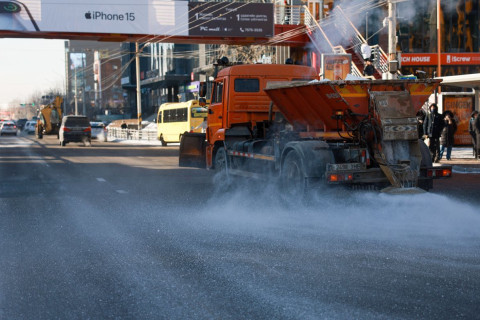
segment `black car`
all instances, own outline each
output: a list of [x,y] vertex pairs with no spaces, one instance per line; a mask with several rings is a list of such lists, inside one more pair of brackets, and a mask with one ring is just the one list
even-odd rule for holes
[[29,119],[23,118],[22,119],[18,119],[16,122],[17,127],[19,130],[23,130],[25,125],[28,120]]
[[65,116],[62,120],[61,126],[59,131],[59,135],[60,145],[63,146],[70,142],[82,142],[90,144],[91,142],[91,126],[89,120],[86,116]]

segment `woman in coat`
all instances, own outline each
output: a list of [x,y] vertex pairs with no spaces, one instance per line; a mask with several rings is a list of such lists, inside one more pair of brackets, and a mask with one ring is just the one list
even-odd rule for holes
[[447,150],[446,155],[446,160],[451,160],[451,154],[452,148],[454,144],[454,135],[457,129],[457,125],[452,113],[447,111],[444,118],[445,124],[442,130],[440,138],[440,145],[441,145],[439,158],[442,159],[445,149]]

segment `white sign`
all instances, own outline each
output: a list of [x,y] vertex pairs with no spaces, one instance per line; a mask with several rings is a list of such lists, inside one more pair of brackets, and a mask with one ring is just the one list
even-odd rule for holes
[[188,1],[130,0],[103,0],[98,3],[86,2],[82,0],[70,0],[64,3],[60,1],[25,0],[21,1],[0,1],[0,30],[16,31],[25,32],[60,32],[93,33],[152,34],[165,35],[188,35]]

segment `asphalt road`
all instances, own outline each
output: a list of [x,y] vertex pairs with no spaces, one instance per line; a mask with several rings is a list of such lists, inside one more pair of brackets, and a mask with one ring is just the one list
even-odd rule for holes
[[257,181],[242,181],[229,192],[221,192],[212,185],[212,174],[205,170],[177,168],[178,147],[127,146],[123,144],[94,142],[90,148],[74,143],[61,148],[54,136],[39,141],[29,137],[0,137],[0,319],[455,319],[475,319],[480,315],[480,215],[477,193],[461,192],[461,185],[467,178],[470,187],[480,188],[478,175],[455,175],[450,186],[443,181],[438,191],[426,194],[394,196],[369,192],[348,192],[341,190],[319,190],[308,204],[280,201],[277,188]]

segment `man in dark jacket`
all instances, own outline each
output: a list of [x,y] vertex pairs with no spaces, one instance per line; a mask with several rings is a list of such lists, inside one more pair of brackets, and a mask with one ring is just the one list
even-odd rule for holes
[[424,134],[428,136],[430,141],[429,148],[433,162],[439,162],[440,154],[440,145],[439,140],[442,130],[444,126],[444,121],[442,116],[438,112],[438,108],[436,104],[431,104],[429,108],[430,112],[426,115],[424,123]]
[[471,117],[469,123],[469,132],[472,138],[473,152],[475,159],[480,155],[477,152],[477,145],[476,134],[474,128],[474,123],[478,115],[478,113],[476,110],[472,112]]
[[372,64],[372,62],[368,57],[366,60],[365,58],[366,64],[363,73],[365,77],[373,78],[374,79],[375,68],[374,67]]
[[480,116],[478,113],[473,124],[476,137],[476,155],[477,159],[480,159]]

